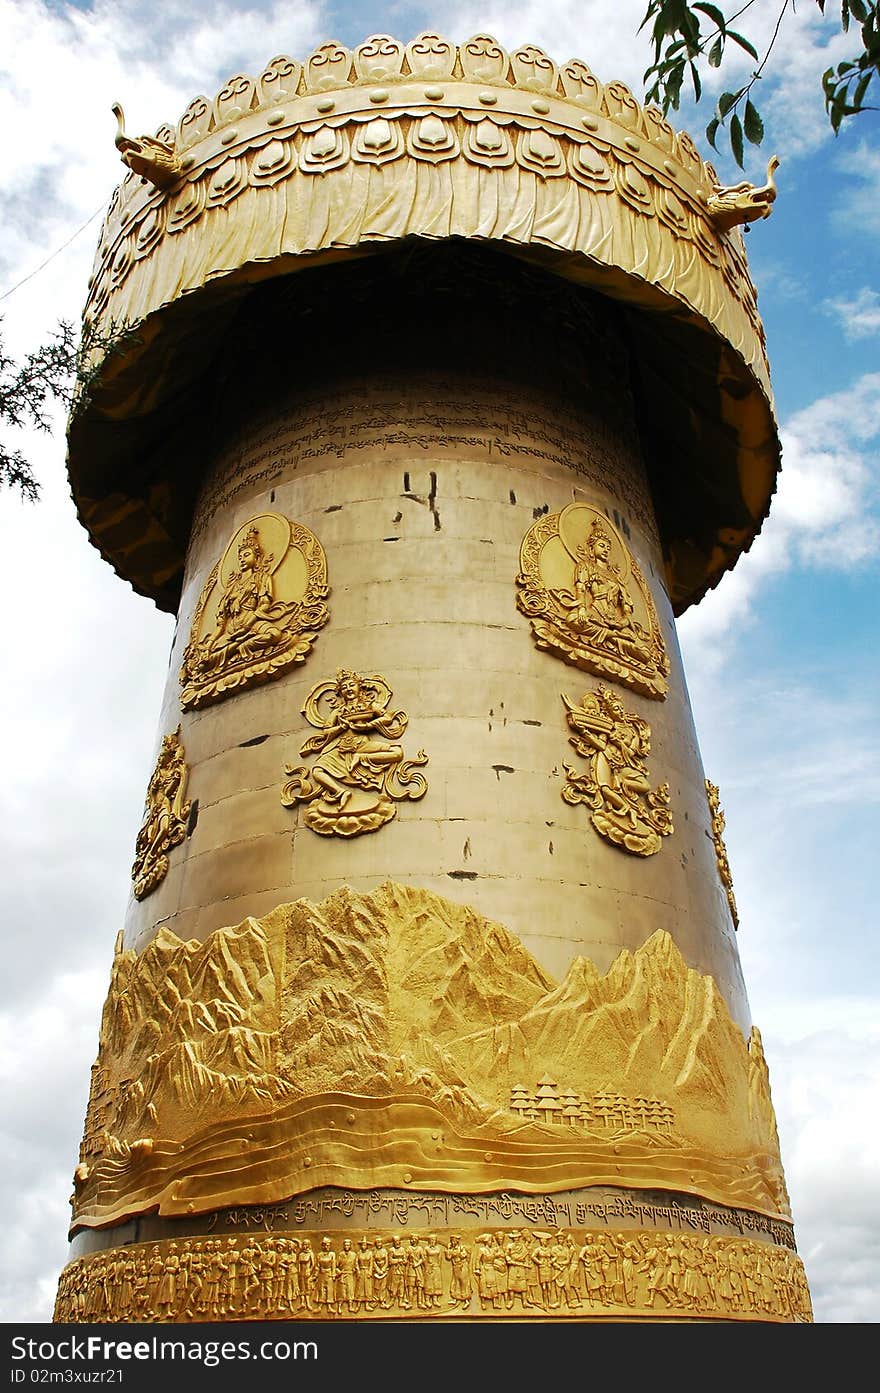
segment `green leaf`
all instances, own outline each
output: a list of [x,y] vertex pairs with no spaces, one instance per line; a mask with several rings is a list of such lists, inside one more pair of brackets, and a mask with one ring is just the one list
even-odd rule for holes
[[717,150],[716,141],[718,128],[720,123],[718,118],[713,118],[706,128],[706,138],[709,144],[712,148]]
[[678,28],[687,40],[689,53],[698,51],[700,39],[700,27],[698,18],[690,10],[686,9]]
[[751,43],[741,35],[733,31],[727,30],[726,37],[734,41],[747,52],[757,61],[758,57],[757,51]]
[[702,92],[702,86],[698,71],[696,64],[692,62],[689,64],[694,93],[695,101],[699,102]]
[[741,91],[737,93],[723,92],[718,100],[718,110],[719,116],[722,121],[741,95]]
[[723,40],[719,37],[712,46],[708,54],[708,61],[710,66],[717,68],[720,64],[723,52]]
[[744,114],[744,131],[746,138],[751,144],[760,145],[764,135],[764,128],[762,119],[757,109],[749,98],[747,99]]
[[855,92],[852,98],[852,105],[854,113],[861,110],[863,101],[865,94],[874,74],[870,72],[863,75],[856,87]]
[[707,15],[723,34],[726,30],[726,19],[723,13],[714,5],[706,3],[694,4],[693,9]]
[[738,166],[743,168],[743,134],[742,125],[739,116],[734,113],[730,123],[730,140],[731,150]]
[[671,74],[666,85],[666,93],[668,101],[674,110],[678,110],[679,104],[680,94],[684,73],[683,63],[676,71]]

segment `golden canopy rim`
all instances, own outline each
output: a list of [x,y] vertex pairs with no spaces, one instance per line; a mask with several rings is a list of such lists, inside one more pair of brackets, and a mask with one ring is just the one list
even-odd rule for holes
[[[258,78],[236,74],[213,99],[194,98],[176,127],[117,144],[132,168],[115,194],[103,226],[84,316],[85,331],[111,337],[125,326],[117,348],[98,362],[86,401],[71,413],[67,462],[74,502],[93,543],[121,576],[167,611],[176,610],[204,444],[203,426],[214,402],[217,346],[261,283],[308,269],[331,286],[341,264],[404,256],[408,247],[467,246],[505,254],[512,273],[517,263],[616,303],[628,325],[640,430],[658,513],[670,598],[677,615],[699,600],[750,546],[770,508],[780,452],[761,323],[739,227],[719,227],[709,202],[718,179],[685,133],[676,133],[655,108],[640,106],[622,82],[601,83],[579,59],[560,66],[532,44],[508,53],[488,34],[459,44],[425,33],[406,45],[388,36],[373,36],[352,51],[330,40],[303,62],[276,56]],[[168,153],[160,172],[150,150]]]

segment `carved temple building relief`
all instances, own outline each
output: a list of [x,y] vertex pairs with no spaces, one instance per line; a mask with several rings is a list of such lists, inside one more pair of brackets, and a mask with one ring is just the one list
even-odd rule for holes
[[587,692],[578,706],[562,695],[572,733],[568,742],[588,764],[587,772],[581,773],[568,764],[562,764],[567,778],[560,794],[569,805],[585,804],[590,810],[590,820],[601,837],[628,852],[646,857],[660,851],[663,838],[673,833],[669,785],[665,782],[652,789],[647,766],[651,735],[649,723],[625,708],[617,695],[602,685],[594,692]]
[[725,816],[720,803],[720,792],[718,787],[706,779],[705,785],[711,818],[711,832],[720,878],[725,891],[732,917],[734,928],[738,928],[739,916],[733,889],[733,880],[723,835],[725,827]]
[[559,1086],[556,1081],[544,1075],[532,1091],[520,1084],[513,1085],[508,1110],[524,1119],[605,1134],[641,1133],[674,1134],[675,1110],[663,1100],[641,1096],[626,1096],[608,1088],[583,1097],[574,1089]]
[[320,542],[307,527],[273,512],[257,515],[240,527],[210,574],[199,597],[181,670],[183,710],[201,707],[247,687],[273,679],[306,658],[321,626],[329,619],[326,557]]
[[308,697],[302,712],[319,733],[306,740],[299,753],[318,756],[310,767],[286,765],[287,779],[280,798],[286,808],[305,803],[304,824],[321,835],[349,837],[376,830],[397,816],[396,801],[421,799],[427,791],[427,779],[417,771],[429,762],[423,749],[409,759],[398,742],[407,729],[409,718],[402,710],[388,711],[393,691],[382,677],[339,670],[335,678],[315,685]]
[[537,519],[521,544],[517,606],[530,620],[536,646],[587,672],[615,680],[645,696],[663,700],[667,693],[670,666],[651,593],[642,571],[616,528],[601,511],[583,503],[570,504],[559,513]]
[[188,771],[178,730],[164,737],[157,763],[148,785],[143,822],[137,836],[134,862],[132,868],[133,893],[138,900],[144,900],[161,882],[169,870],[169,853],[186,838],[191,805],[184,797],[188,778]]

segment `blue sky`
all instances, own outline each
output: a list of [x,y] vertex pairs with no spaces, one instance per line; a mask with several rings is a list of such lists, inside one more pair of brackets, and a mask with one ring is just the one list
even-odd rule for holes
[[[880,1309],[880,1036],[876,840],[880,761],[877,601],[880,487],[880,113],[861,116],[832,137],[824,113],[818,74],[854,48],[809,0],[803,0],[761,85],[765,145],[748,155],[747,174],[760,184],[769,154],[781,156],[774,215],[748,232],[747,248],[765,327],[783,443],[783,470],[770,517],[748,556],[679,626],[706,772],[721,788],[740,923],[739,944],[753,1016],[764,1037],[799,1245],[820,1322],[874,1322]],[[0,1320],[47,1320],[65,1251],[67,1204],[115,934],[124,912],[132,854],[153,748],[173,622],[131,593],[98,558],[74,518],[64,479],[63,420],[55,435],[23,441],[44,486],[36,508],[0,494],[6,668],[0,707],[8,747],[0,806],[7,931],[0,997],[0,1070],[6,1086],[0,1150],[7,1191],[5,1240],[0,1262]],[[0,309],[9,346],[24,353],[81,310],[102,209],[123,172],[113,145],[112,101],[122,100],[131,130],[148,131],[177,118],[197,91],[212,95],[235,70],[256,72],[279,51],[302,57],[330,36],[352,45],[383,31],[405,40],[430,27],[458,40],[488,30],[508,47],[537,41],[558,61],[581,56],[603,80],[622,79],[638,94],[649,47],[636,36],[646,0],[405,4],[171,2],[0,0]],[[675,116],[706,153],[707,105]],[[750,36],[769,34],[775,6],[761,0],[749,11]],[[88,223],[83,232],[19,289],[5,295]],[[726,156],[715,161],[723,180],[742,177]],[[729,88],[744,69],[720,77]]]

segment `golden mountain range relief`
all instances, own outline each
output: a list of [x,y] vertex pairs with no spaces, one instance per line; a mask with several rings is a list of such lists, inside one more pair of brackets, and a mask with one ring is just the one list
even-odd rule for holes
[[[319,1185],[416,1187],[472,1193],[513,1188],[532,1194],[601,1183],[676,1189],[775,1215],[789,1213],[766,1067],[757,1030],[746,1044],[712,978],[688,968],[667,932],[658,931],[634,953],[622,951],[605,975],[578,956],[560,984],[551,979],[511,933],[474,911],[425,891],[389,883],[367,896],[342,888],[318,905],[304,899],[211,935],[205,943],[183,942],[164,929],[140,956],[118,948],[105,1010],[73,1200],[75,1225],[102,1226],[152,1209],[164,1214],[199,1213],[227,1205],[273,1203]],[[546,1102],[554,1092],[578,1103],[577,1125]],[[544,1099],[537,1116],[524,1114],[522,1099]]]

